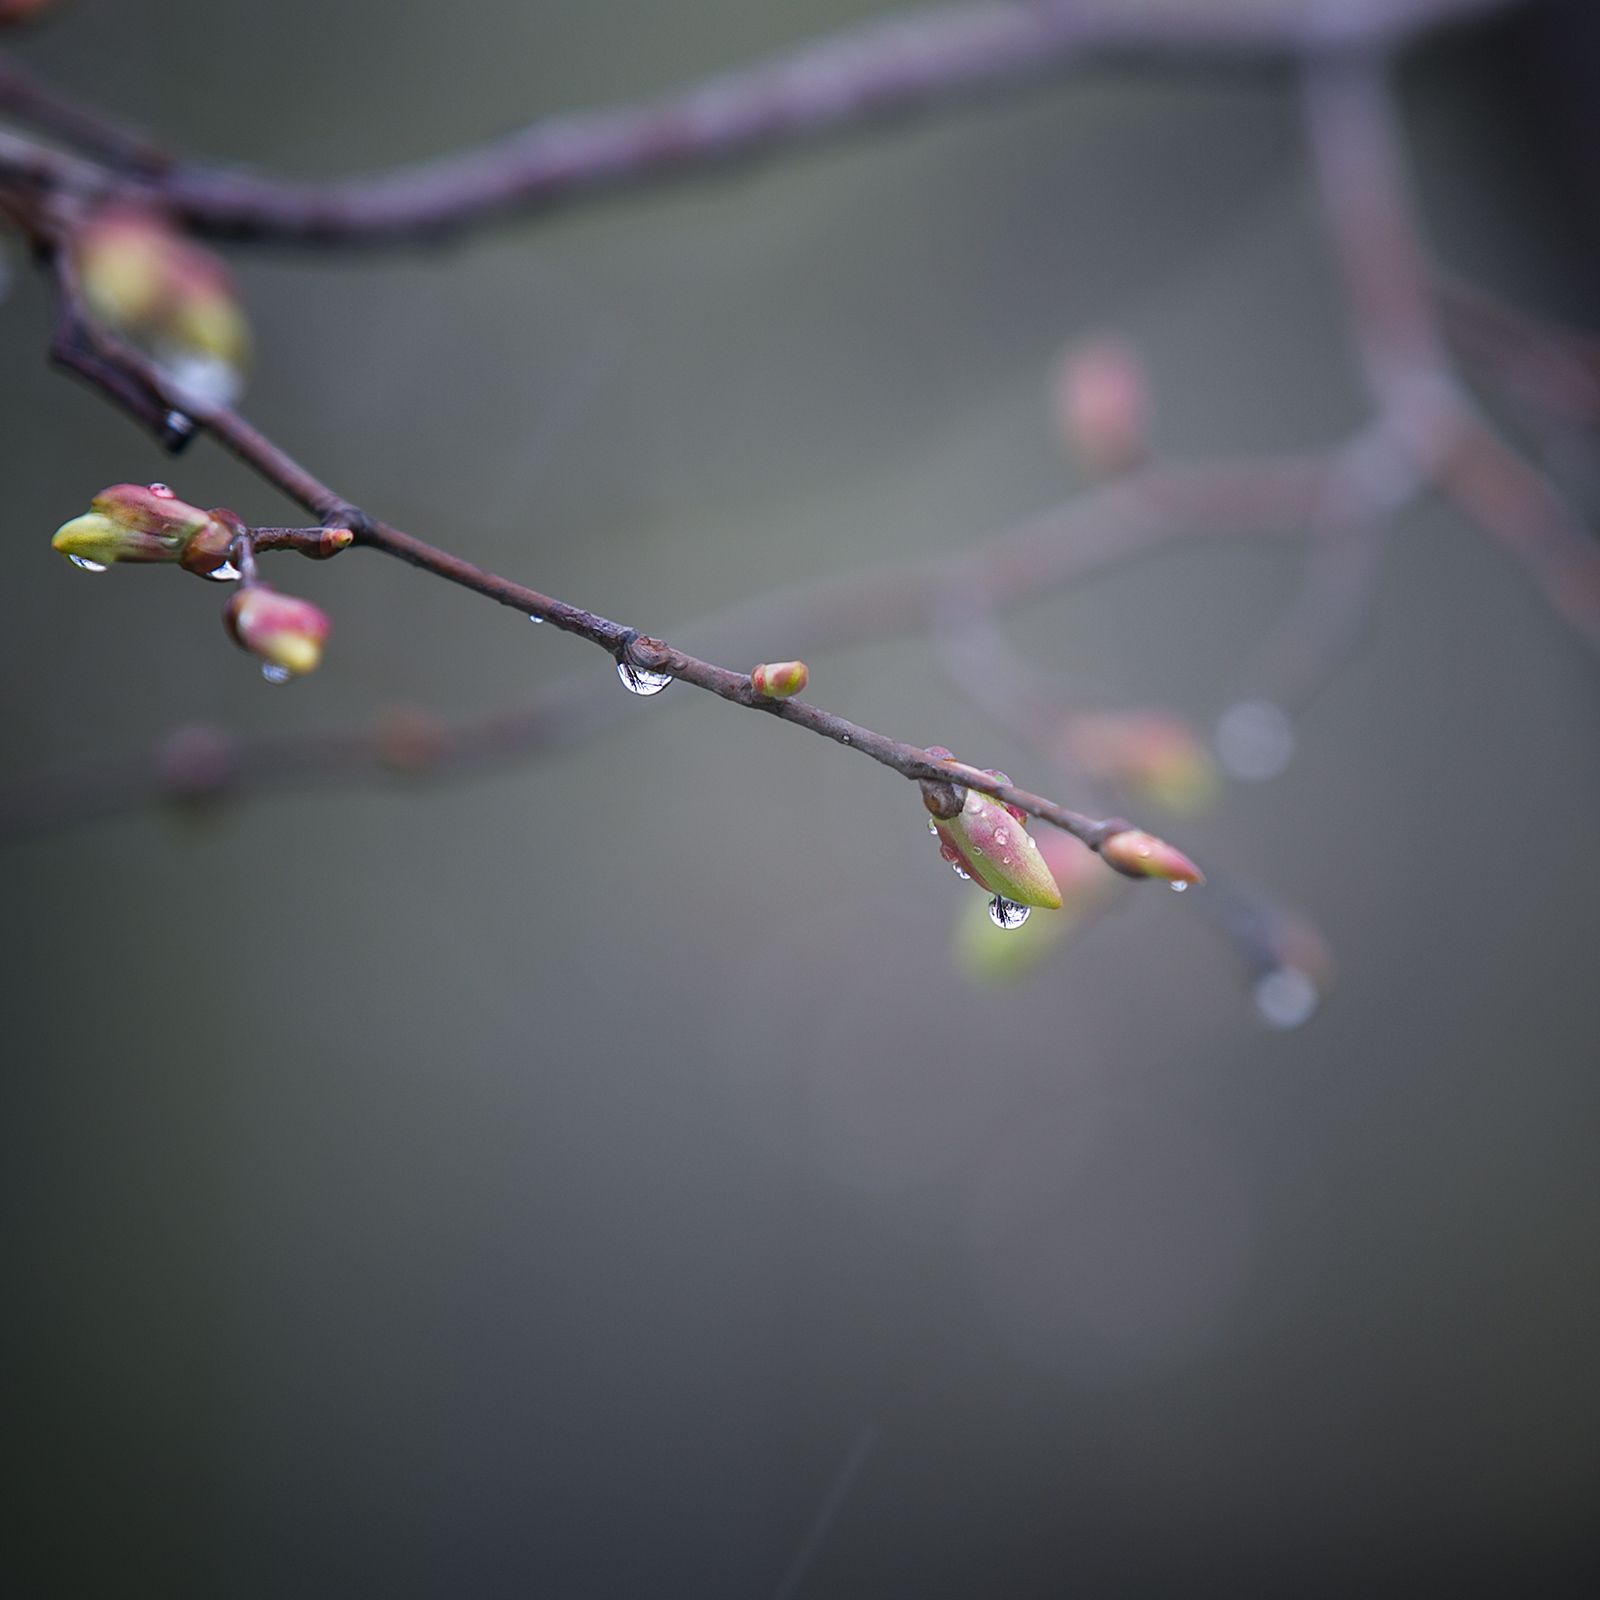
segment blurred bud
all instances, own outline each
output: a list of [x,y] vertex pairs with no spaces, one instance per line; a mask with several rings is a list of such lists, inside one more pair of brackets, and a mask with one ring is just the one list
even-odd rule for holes
[[941,856],[954,868],[990,892],[1016,905],[1060,909],[1062,902],[1061,892],[1036,843],[1011,809],[977,790],[968,789],[961,809],[954,817],[932,820],[930,824],[939,839]]
[[809,675],[807,665],[799,660],[759,665],[750,673],[752,686],[757,694],[767,698],[784,699],[800,694],[808,685]]
[[233,593],[224,610],[224,624],[236,643],[280,671],[297,675],[311,672],[318,666],[330,625],[328,616],[310,602],[284,595],[257,583]]
[[1127,877],[1161,879],[1180,889],[1204,882],[1204,875],[1188,857],[1165,841],[1144,831],[1130,827],[1121,829],[1105,838],[1098,851],[1106,863]]
[[385,715],[377,730],[376,743],[379,757],[392,771],[404,775],[417,775],[436,765],[444,754],[449,740],[449,731],[440,719],[425,710],[399,706]]
[[218,257],[175,229],[161,213],[138,205],[119,204],[101,211],[80,230],[75,241],[76,261],[85,296],[97,318],[150,344],[162,358],[217,363],[236,376],[249,361],[249,333],[229,271]]
[[105,489],[92,500],[90,512],[66,523],[53,535],[52,547],[79,565],[104,566],[116,562],[159,562],[180,560],[190,541],[213,524],[211,514],[177,499],[164,484],[142,485],[124,483]]
[[1214,797],[1218,786],[1216,770],[1207,749],[1184,721],[1166,712],[1108,713],[1074,718],[1067,729],[1070,752],[1095,776],[1130,791],[1136,798],[1174,811],[1189,812],[1202,808]]
[[170,734],[157,752],[157,775],[168,795],[176,802],[192,807],[217,801],[237,779],[236,751],[233,743],[223,731],[206,724],[195,723],[181,726]]
[[1065,444],[1090,471],[1106,475],[1125,472],[1139,465],[1147,451],[1149,404],[1144,368],[1132,350],[1118,340],[1105,338],[1071,349],[1060,361],[1055,377],[1056,422]]
[[0,0],[0,26],[27,21],[53,4],[56,0]]

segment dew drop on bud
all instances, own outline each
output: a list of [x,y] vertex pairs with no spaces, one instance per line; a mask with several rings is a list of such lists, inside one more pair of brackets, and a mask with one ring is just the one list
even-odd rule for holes
[[971,881],[971,875],[964,870],[958,862],[951,862],[952,869],[957,877],[962,881]]
[[1008,900],[997,894],[989,903],[988,911],[991,921],[999,928],[1009,931],[1019,928],[1026,922],[1031,914],[1031,908]]
[[279,685],[287,683],[293,675],[291,671],[284,667],[269,662],[262,664],[260,671],[263,679],[270,684]]
[[1215,750],[1220,763],[1231,776],[1242,781],[1259,782],[1277,777],[1287,768],[1295,753],[1296,737],[1290,717],[1282,707],[1266,700],[1245,700],[1230,706],[1217,721],[1214,738]]
[[1189,885],[1187,882],[1179,881],[1171,881],[1169,886],[1173,893],[1183,893],[1188,889]]
[[239,580],[241,576],[239,569],[230,561],[225,561],[220,565],[204,575],[209,579],[216,582],[234,582]]
[[175,498],[175,493],[166,483],[155,482],[148,485],[149,493],[161,498]]
[[625,661],[618,661],[617,668],[619,679],[631,693],[643,697],[656,695],[666,688],[673,680],[670,674],[656,672],[636,667]]
[[79,554],[71,554],[68,558],[72,564],[81,570],[94,574],[104,573],[107,569],[106,565],[89,559]]
[[1253,1003],[1259,1018],[1270,1028],[1286,1031],[1298,1028],[1310,1019],[1319,1005],[1321,997],[1316,985],[1309,975],[1299,969],[1285,966],[1270,970],[1257,981],[1253,995]]
[[535,614],[529,614],[528,620],[535,625],[543,624],[546,619]]

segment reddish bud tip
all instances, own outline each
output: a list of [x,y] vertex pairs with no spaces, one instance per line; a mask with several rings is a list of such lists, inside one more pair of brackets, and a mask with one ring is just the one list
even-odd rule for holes
[[1103,474],[1123,473],[1138,465],[1146,454],[1149,405],[1144,369],[1134,352],[1118,340],[1104,337],[1067,352],[1057,367],[1054,396],[1057,426],[1066,445],[1089,470]]
[[753,690],[760,696],[773,699],[786,699],[802,693],[810,680],[807,665],[799,660],[759,665],[750,674]]
[[1102,840],[1098,851],[1109,866],[1128,877],[1161,879],[1181,888],[1204,883],[1204,875],[1186,855],[1161,839],[1142,830],[1127,827]]

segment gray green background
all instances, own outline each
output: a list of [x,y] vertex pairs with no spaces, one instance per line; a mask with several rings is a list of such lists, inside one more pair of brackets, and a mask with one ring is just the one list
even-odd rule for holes
[[[0,852],[6,1055],[0,1113],[10,1592],[45,1595],[910,1596],[1412,1592],[1448,1574],[1544,1593],[1593,1557],[1597,1430],[1597,671],[1516,570],[1449,512],[1422,509],[1400,530],[1371,647],[1313,708],[1294,767],[1175,832],[1194,852],[1294,898],[1334,941],[1341,981],[1308,1029],[1274,1036],[1254,1023],[1236,964],[1182,902],[1152,889],[1018,990],[974,988],[947,957],[959,899],[903,782],[832,746],[677,687],[563,756],[449,786],[272,797],[201,828],[146,814]],[[1043,400],[1055,353],[1102,326],[1136,341],[1157,389],[1156,444],[1174,457],[1322,443],[1352,426],[1363,404],[1282,74],[1118,69],[659,194],[609,201],[429,254],[235,257],[261,348],[247,413],[350,497],[478,562],[653,632],[778,584],[958,547],[1073,490]],[[312,681],[270,690],[220,634],[217,591],[156,569],[86,579],[50,554],[48,534],[106,482],[168,478],[184,497],[273,523],[290,508],[204,442],[173,464],[91,393],[45,371],[42,286],[20,272],[0,312],[1,766],[12,776],[142,748],[182,720],[261,730],[349,725],[399,703],[457,715],[516,705],[557,677],[612,672],[598,652],[372,555],[272,570],[334,615],[327,665]],[[316,175],[374,166],[499,133],[538,112],[643,95],[883,9],[866,1],[82,3],[22,50],[29,63],[199,153]],[[1508,28],[1427,51],[1405,78],[1429,236],[1452,266],[1545,308],[1596,321],[1593,164],[1574,163],[1539,34]],[[1219,546],[1156,562],[1017,612],[1017,643],[1077,695],[1215,714],[1239,654],[1294,588],[1289,552]],[[951,698],[925,640],[812,656],[814,697],[860,722],[1042,779],[1037,762]]]

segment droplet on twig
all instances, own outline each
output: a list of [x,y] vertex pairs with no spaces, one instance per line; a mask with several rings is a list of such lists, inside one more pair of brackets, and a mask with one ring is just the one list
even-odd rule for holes
[[68,558],[73,565],[83,571],[94,574],[104,573],[107,569],[106,565],[77,554],[70,554]]
[[268,684],[279,685],[289,682],[294,675],[288,668],[270,662],[266,662],[261,665],[260,671],[262,677]]
[[630,692],[641,697],[654,696],[666,688],[673,680],[671,675],[640,668],[626,661],[618,661],[617,668],[619,679]]

